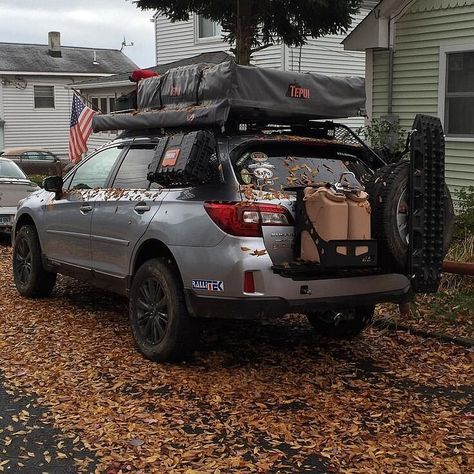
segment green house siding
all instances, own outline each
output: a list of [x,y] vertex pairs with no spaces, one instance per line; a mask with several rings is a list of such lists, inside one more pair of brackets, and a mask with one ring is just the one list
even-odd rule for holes
[[[397,21],[393,65],[392,113],[399,116],[402,127],[409,129],[413,122],[414,116],[418,113],[438,115],[438,102],[440,46],[474,44],[474,0],[417,0],[406,14]],[[448,184],[454,189],[465,186],[474,186],[474,141],[450,141],[448,136],[446,144],[446,173]],[[388,113],[389,81],[389,52],[384,50],[373,51],[373,77],[372,112],[374,119]]]

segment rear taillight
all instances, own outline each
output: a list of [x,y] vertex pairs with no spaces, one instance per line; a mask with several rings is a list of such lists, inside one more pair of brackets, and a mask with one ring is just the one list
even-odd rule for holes
[[270,204],[250,204],[238,202],[223,203],[221,202],[205,202],[204,206],[211,219],[226,233],[237,236],[256,237],[262,236],[262,225],[267,226],[293,226],[293,221],[292,216],[283,206]]

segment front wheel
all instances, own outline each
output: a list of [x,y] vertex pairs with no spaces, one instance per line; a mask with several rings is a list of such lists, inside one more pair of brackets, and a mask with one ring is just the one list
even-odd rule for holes
[[344,339],[352,338],[358,335],[372,322],[374,313],[374,306],[359,307],[337,311],[333,310],[322,312],[316,312],[307,314],[307,318],[314,328],[317,333],[331,338]]
[[13,274],[16,287],[19,293],[23,296],[31,298],[45,297],[50,295],[54,287],[56,280],[56,273],[46,271],[43,266],[41,255],[41,249],[39,239],[35,228],[30,225],[24,225],[18,232],[15,237],[13,252]]
[[135,275],[130,294],[130,306],[129,317],[132,333],[136,344],[140,352],[147,358],[153,361],[162,362],[180,360],[190,354],[198,337],[195,323],[189,315],[186,307],[181,280],[172,262],[166,259],[153,259],[144,263],[139,269]]

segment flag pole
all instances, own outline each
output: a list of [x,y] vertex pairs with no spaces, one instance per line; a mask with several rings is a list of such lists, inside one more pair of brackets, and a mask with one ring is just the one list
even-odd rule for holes
[[[83,100],[87,103],[86,104],[90,106],[90,108],[94,109],[95,106],[92,103],[92,102],[87,99],[87,98],[74,88],[71,87],[71,90],[75,93]],[[102,111],[98,105],[97,106],[97,111],[101,113],[102,114],[106,114],[107,112]]]

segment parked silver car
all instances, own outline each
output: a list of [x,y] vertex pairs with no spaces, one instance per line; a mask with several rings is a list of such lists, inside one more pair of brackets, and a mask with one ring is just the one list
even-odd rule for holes
[[0,158],[0,232],[10,232],[11,230],[19,201],[23,199],[33,192],[40,188],[29,180],[18,166],[12,161],[4,158]]
[[[30,297],[49,296],[54,286],[57,272],[83,279],[97,286],[129,296],[131,328],[139,350],[148,358],[161,361],[175,359],[191,351],[197,341],[196,318],[256,318],[294,312],[305,313],[320,331],[340,337],[356,335],[370,322],[376,303],[389,301],[400,302],[410,298],[410,281],[398,271],[382,271],[378,268],[360,269],[319,273],[294,263],[296,196],[294,192],[273,192],[278,183],[288,184],[289,171],[311,169],[319,173],[314,179],[337,181],[343,175],[355,185],[359,185],[363,175],[371,172],[362,160],[363,147],[328,140],[267,132],[231,136],[215,133],[216,149],[210,150],[208,176],[199,183],[186,185],[173,183],[173,175],[165,170],[162,181],[155,179],[156,156],[163,151],[163,143],[184,143],[181,135],[160,137],[155,134],[126,134],[80,163],[64,177],[50,177],[44,182],[45,190],[22,202],[18,212],[14,235],[14,275],[19,294]],[[184,144],[181,154],[172,148],[165,152],[164,166],[172,165],[185,151]],[[403,236],[394,235],[403,245],[407,246]]]

